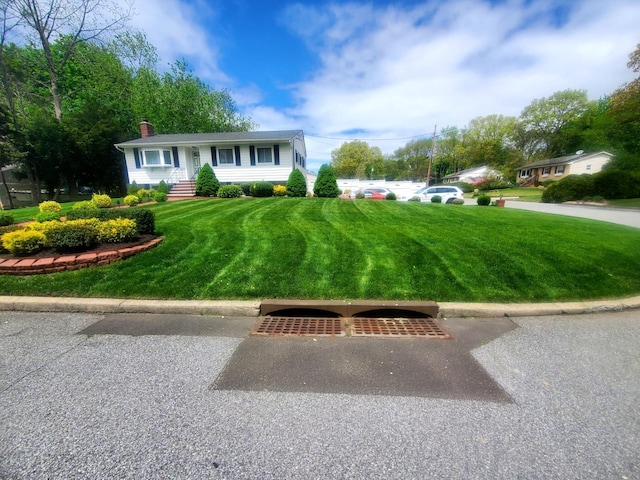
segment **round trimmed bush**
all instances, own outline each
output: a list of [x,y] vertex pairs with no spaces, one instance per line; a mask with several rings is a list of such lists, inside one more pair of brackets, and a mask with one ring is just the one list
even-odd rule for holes
[[251,186],[250,192],[252,196],[257,197],[269,197],[273,196],[274,190],[274,186],[271,182],[259,181],[261,182],[254,182]]
[[47,243],[47,239],[44,233],[34,230],[25,230],[24,229],[3,234],[1,238],[3,248],[10,252],[11,254],[19,256],[27,255],[38,252],[46,247]]
[[196,195],[208,197],[211,196],[216,196],[219,188],[220,188],[220,184],[210,164],[206,163],[200,169],[196,182]]
[[233,184],[228,185],[224,185],[219,188],[218,193],[219,198],[238,198],[243,195],[243,191],[240,186]]
[[97,206],[91,201],[83,200],[85,201],[80,201],[74,204],[72,208],[72,211],[80,210],[83,211],[93,211],[97,210]]
[[45,201],[39,204],[39,211],[41,212],[58,213],[62,210],[61,206],[58,202],[54,201]]
[[334,170],[329,164],[323,164],[320,169],[314,185],[314,193],[316,197],[335,198],[339,196],[340,192]]
[[391,192],[389,192],[386,196],[386,200],[397,200],[397,197],[395,193]]
[[364,192],[360,191],[358,191],[357,193],[356,191],[355,198],[358,199],[364,199],[365,197]]
[[39,212],[35,217],[35,221],[39,223],[55,220],[60,220],[61,216],[61,214],[57,212]]
[[95,204],[97,208],[110,208],[112,205],[112,201],[109,195],[103,194],[93,194],[92,199],[91,201]]
[[156,191],[153,197],[154,200],[159,203],[168,201],[167,200],[167,193],[159,191]]
[[442,197],[438,195],[434,195],[431,199],[431,203],[442,203]]
[[137,230],[135,221],[131,219],[121,218],[117,218],[98,223],[98,241],[108,243],[117,243],[131,241],[137,236]]
[[482,206],[486,206],[490,205],[491,201],[491,197],[487,195],[481,195],[477,197],[477,204]]
[[5,226],[12,225],[15,221],[14,217],[10,214],[6,213],[0,213],[0,226]]
[[409,202],[420,202],[421,200],[421,198],[417,195],[415,195],[408,199]]
[[464,199],[459,198],[455,198],[451,203],[451,204],[456,205],[464,205],[465,202]]
[[60,252],[74,252],[86,250],[91,248],[98,242],[99,224],[100,222],[96,219],[77,220],[62,222],[47,231],[47,238],[51,246]]
[[138,205],[140,202],[139,196],[135,195],[126,195],[123,200],[125,204],[131,207],[134,206]]

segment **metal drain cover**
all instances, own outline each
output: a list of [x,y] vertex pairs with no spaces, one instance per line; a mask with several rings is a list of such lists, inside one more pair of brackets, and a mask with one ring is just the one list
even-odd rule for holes
[[430,318],[362,318],[358,317],[350,318],[296,317],[278,317],[262,316],[252,331],[252,335],[277,336],[293,335],[298,336],[378,336],[447,339],[453,338],[448,332],[438,325],[436,321]]

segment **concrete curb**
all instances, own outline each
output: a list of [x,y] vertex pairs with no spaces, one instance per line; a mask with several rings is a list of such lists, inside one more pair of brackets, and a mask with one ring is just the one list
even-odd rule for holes
[[[143,300],[135,299],[83,298],[7,296],[0,296],[0,311],[51,312],[106,313],[188,314],[233,317],[258,317],[260,309],[260,301],[234,301],[230,300],[216,301]],[[444,302],[439,304],[439,317],[513,317],[574,314],[640,309],[640,295],[624,299],[581,302],[572,302],[529,304],[454,303]]]

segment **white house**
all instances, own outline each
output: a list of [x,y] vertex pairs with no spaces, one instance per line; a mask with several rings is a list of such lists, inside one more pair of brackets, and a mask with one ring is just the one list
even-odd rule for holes
[[570,174],[593,174],[601,171],[604,166],[610,161],[613,155],[605,151],[593,153],[586,153],[581,150],[572,155],[542,160],[525,165],[519,168],[517,178],[518,183],[524,186],[532,185],[536,185],[540,182],[547,180],[558,180]]
[[468,169],[450,174],[443,177],[442,184],[461,182],[472,184],[474,184],[488,177],[499,178],[503,177],[501,173],[485,165]]
[[195,180],[201,166],[207,163],[212,166],[218,180],[222,183],[233,183],[237,184],[256,181],[268,181],[274,183],[286,183],[292,171],[297,168],[307,177],[306,164],[307,155],[303,130],[236,132],[181,134],[165,134],[155,135],[152,124],[144,121],[140,124],[141,138],[114,145],[124,153],[129,184],[134,181],[141,186],[154,186],[163,180],[169,184],[176,184],[181,181]]

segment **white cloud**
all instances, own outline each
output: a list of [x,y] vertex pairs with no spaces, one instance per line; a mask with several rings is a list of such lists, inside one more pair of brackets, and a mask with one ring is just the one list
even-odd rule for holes
[[[475,0],[455,0],[446,2],[428,3],[411,9],[394,6],[383,8],[361,5],[334,6],[327,9],[297,5],[286,11],[290,15],[305,15],[305,24],[319,27],[296,32],[320,57],[323,65],[306,80],[295,85],[296,115],[310,132],[331,136],[357,129],[366,131],[373,138],[429,133],[435,124],[463,127],[474,117],[492,114],[517,115],[533,100],[564,89],[585,89],[593,99],[609,93],[633,76],[626,68],[627,56],[635,47],[640,6],[636,0],[561,2],[551,0],[534,2],[512,0],[493,5]],[[405,144],[405,140],[379,144],[388,153]],[[557,13],[559,6],[569,11],[562,17]]]

